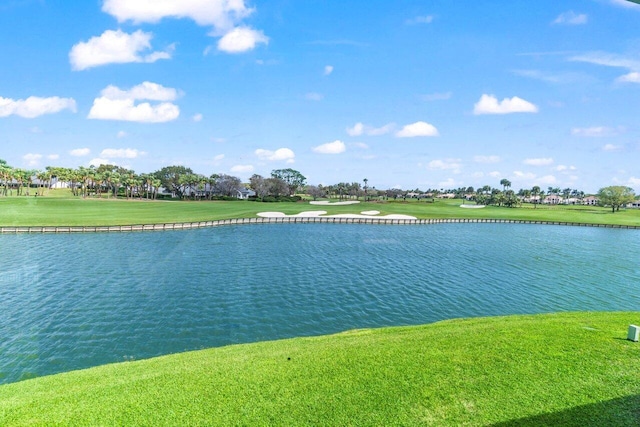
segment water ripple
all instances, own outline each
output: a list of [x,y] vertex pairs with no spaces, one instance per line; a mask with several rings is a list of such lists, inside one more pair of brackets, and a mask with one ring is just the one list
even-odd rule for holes
[[637,310],[640,305],[638,292],[640,231],[610,229],[493,224],[446,224],[434,226],[399,226],[312,224],[282,225],[271,224],[143,234],[9,235],[0,237],[0,255],[5,262],[0,267],[0,383],[102,364],[234,343],[331,333],[356,328],[427,323],[447,318],[576,310]]

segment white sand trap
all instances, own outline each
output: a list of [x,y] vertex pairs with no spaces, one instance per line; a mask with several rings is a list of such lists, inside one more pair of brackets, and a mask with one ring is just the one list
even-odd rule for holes
[[291,217],[318,217],[322,215],[326,215],[328,211],[305,211],[298,214],[292,215],[289,216]]
[[330,215],[325,217],[330,218],[350,218],[359,219],[370,218],[393,219],[405,219],[414,220],[418,218],[409,215],[393,214],[382,216],[376,216],[356,214],[338,214],[336,215]]
[[379,215],[380,213],[380,211],[375,210],[372,210],[368,211],[364,211],[360,213],[363,215]]
[[346,201],[340,202],[320,201],[311,201],[310,204],[315,205],[331,205],[335,206],[342,205],[348,205],[357,204],[361,202],[359,201]]
[[258,215],[256,216],[268,218],[275,218],[284,217],[288,216],[281,212],[261,212],[256,214]]
[[298,217],[318,217],[327,214],[327,211],[307,211],[292,215],[287,215],[281,212],[265,212],[257,213],[257,216],[261,217],[270,218]]
[[342,214],[323,216],[328,212],[324,211],[306,211],[308,212],[303,212],[293,215],[287,215],[281,212],[262,212],[257,214],[258,217],[273,218],[313,217],[334,218],[342,218],[363,219],[370,218],[393,219],[405,219],[414,220],[418,218],[408,215],[394,214],[383,216],[372,216],[372,214]]
[[485,208],[485,205],[467,205],[463,204],[459,206],[462,208],[475,209]]

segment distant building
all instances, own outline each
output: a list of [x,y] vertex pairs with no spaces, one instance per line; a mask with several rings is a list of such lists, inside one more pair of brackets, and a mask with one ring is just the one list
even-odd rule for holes
[[553,194],[548,196],[543,200],[544,205],[545,204],[556,205],[561,203],[562,202],[562,198],[560,196]]
[[59,180],[56,178],[55,178],[52,183],[51,188],[54,189],[65,189],[70,188],[69,182]]
[[236,196],[238,199],[245,200],[249,198],[250,197],[255,197],[256,195],[255,191],[254,191],[250,189],[240,189],[242,190],[237,190],[237,196]]
[[582,204],[585,205],[595,206],[598,205],[598,198],[594,196],[588,196],[582,199]]

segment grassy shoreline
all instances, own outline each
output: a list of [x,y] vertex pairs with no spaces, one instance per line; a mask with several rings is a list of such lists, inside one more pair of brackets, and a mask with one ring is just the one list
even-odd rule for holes
[[639,322],[640,312],[623,313],[567,313],[450,320],[427,325],[351,331],[334,335],[230,346],[104,366],[0,386],[0,425],[391,425],[502,425],[631,426],[640,424],[640,367],[639,344],[625,340],[627,324]]
[[345,206],[312,206],[308,202],[296,203],[265,203],[241,201],[147,201],[112,199],[85,199],[60,196],[46,197],[18,197],[0,198],[0,226],[107,226],[191,222],[254,217],[260,212],[273,211],[294,214],[304,211],[323,210],[330,214],[353,213],[369,210],[381,211],[381,215],[396,214],[410,215],[419,219],[442,218],[469,219],[503,219],[613,225],[640,225],[640,210],[628,210],[612,213],[606,208],[579,206],[539,206],[536,210],[530,207],[514,208],[495,207],[491,206],[481,209],[460,209],[461,200],[439,200],[434,203],[412,201],[402,202],[391,201],[383,203],[369,202]]

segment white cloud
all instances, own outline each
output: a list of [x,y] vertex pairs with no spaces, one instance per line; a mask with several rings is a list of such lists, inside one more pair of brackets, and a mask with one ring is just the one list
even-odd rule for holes
[[324,67],[324,75],[326,76],[330,75],[334,71],[334,67],[332,65],[328,65]]
[[443,160],[437,159],[439,160],[434,160],[428,163],[427,166],[429,169],[438,170],[451,170],[455,173],[459,173],[461,168],[460,159],[447,159]]
[[608,127],[596,126],[598,127],[578,128],[573,128],[570,133],[574,136],[587,137],[607,137],[614,136],[618,134],[617,130]]
[[168,101],[174,101],[181,94],[175,88],[166,88],[159,84],[146,81],[126,91],[118,88],[118,87],[111,85],[101,91],[101,96],[114,100],[130,100],[128,99],[139,100]]
[[114,149],[108,148],[110,149],[105,149],[101,152],[100,156],[107,159],[120,158],[133,159],[146,154],[145,152],[134,149],[129,148],[121,149]]
[[119,29],[115,31],[109,29],[99,36],[93,37],[87,42],[81,42],[73,46],[69,54],[69,59],[73,70],[83,70],[94,67],[115,63],[151,63],[161,59],[170,59],[175,45],[171,45],[165,52],[158,51],[142,55],[144,51],[151,49],[152,33],[147,33],[139,30],[131,34],[126,33]]
[[255,155],[262,160],[275,161],[285,161],[288,163],[293,163],[295,158],[295,154],[291,149],[287,148],[280,148],[274,151],[262,149],[255,150]]
[[439,136],[438,130],[432,125],[428,123],[421,121],[420,121],[404,126],[401,130],[396,133],[396,137],[402,138],[417,137],[432,137]]
[[613,152],[622,150],[623,147],[612,144],[607,144],[602,147],[602,151]]
[[118,139],[124,138],[129,135],[126,133],[128,132],[123,131],[119,131],[116,136],[117,136]]
[[637,83],[640,76],[637,72],[640,68],[640,60],[621,55],[597,51],[575,56],[568,59],[571,61],[584,62],[604,66],[619,68],[625,68],[632,72],[619,77],[615,80],[620,83]]
[[306,100],[315,101],[320,101],[324,99],[324,95],[323,95],[319,93],[312,92],[306,94],[305,97]]
[[173,101],[178,97],[178,90],[171,88],[166,88],[158,84],[149,82],[144,82],[126,91],[122,90],[114,86],[109,86],[101,92],[101,97],[95,99],[88,116],[89,119],[133,121],[133,122],[152,123],[168,122],[177,119],[180,113],[179,107],[170,102],[162,102],[153,106],[147,102],[136,104],[136,100]]
[[345,129],[350,136],[360,136],[364,134],[371,136],[378,136],[386,134],[392,132],[395,127],[395,123],[390,123],[378,128],[366,125],[358,121],[353,127]]
[[[113,16],[120,22],[131,21],[136,24],[143,23],[157,23],[165,18],[190,19],[200,26],[209,26],[213,28],[208,35],[215,37],[222,37],[218,43],[218,49],[230,53],[238,53],[253,49],[257,44],[267,43],[269,39],[261,31],[252,29],[241,25],[242,21],[253,13],[255,9],[245,6],[245,0],[134,0],[104,0],[102,10]],[[207,48],[205,54],[211,49]]]
[[511,72],[516,75],[541,81],[548,83],[555,84],[591,83],[595,81],[595,79],[587,74],[583,73],[571,72],[553,73],[555,74],[546,73],[538,70],[526,69],[516,69]]
[[627,74],[622,76],[621,76],[616,79],[617,82],[624,83],[640,83],[640,72],[631,72]]
[[478,102],[474,106],[474,115],[491,114],[529,113],[538,113],[538,107],[535,105],[523,99],[516,96],[510,98],[506,98],[499,102],[495,96],[491,95],[483,94]]
[[58,160],[60,156],[58,155],[60,154],[51,154],[47,156],[47,159],[52,160]]
[[574,166],[559,165],[554,169],[559,172],[563,172],[567,173],[569,171],[574,171],[578,169]]
[[391,132],[392,132],[395,127],[395,123],[390,123],[383,126],[376,128],[366,128],[365,131],[367,135],[374,136],[378,136],[387,134]]
[[561,14],[553,21],[553,24],[576,25],[586,24],[588,21],[588,16],[585,14],[578,14],[573,11],[569,11]]
[[514,170],[513,175],[517,178],[527,180],[532,180],[536,178],[536,175],[532,173],[529,172],[515,171]]
[[104,0],[102,10],[116,18],[119,22],[132,21],[136,23],[157,23],[164,18],[186,18],[191,19],[201,26],[212,26],[219,30],[224,31],[230,29],[238,22],[251,14],[254,10],[246,7],[243,0],[183,0],[179,1],[171,0]]
[[263,32],[246,27],[237,27],[225,34],[218,42],[217,46],[219,50],[229,53],[240,53],[252,50],[256,47],[257,44],[268,44],[269,39]]
[[522,162],[527,165],[534,166],[547,166],[553,164],[554,162],[553,158],[531,158],[523,160],[525,161]]
[[203,115],[199,113],[192,116],[192,121],[194,122],[198,122],[202,121],[203,117]]
[[254,167],[251,165],[236,165],[232,167],[231,167],[230,171],[233,173],[250,173],[254,171]]
[[314,152],[322,154],[336,154],[343,153],[346,149],[345,145],[341,140],[337,140],[332,142],[323,144],[315,147],[313,149]]
[[640,186],[640,178],[632,177],[630,177],[628,181],[628,184],[629,186],[639,188]]
[[359,136],[363,134],[364,132],[364,124],[360,122],[357,122],[353,127],[349,128],[346,129],[346,132],[351,136]]
[[109,164],[113,165],[114,163],[109,161],[108,159],[99,158],[95,158],[91,160],[90,159],[89,166],[92,166],[99,167],[99,166],[104,164],[105,165]]
[[488,174],[490,177],[497,178],[502,176],[502,173],[498,171],[493,171]]
[[480,156],[474,156],[473,160],[477,163],[489,163],[487,164],[494,163],[498,163],[502,160],[501,159],[500,157],[496,155],[492,155],[486,156],[478,155]]
[[41,154],[29,153],[27,154],[26,154],[22,157],[23,159],[27,164],[27,165],[32,167],[38,165],[43,156]]
[[76,103],[74,99],[70,98],[49,97],[45,98],[31,96],[24,100],[17,100],[0,97],[0,117],[5,117],[15,115],[25,118],[34,118],[43,115],[57,113],[66,109],[76,113]]
[[79,149],[74,149],[69,152],[70,155],[75,157],[79,157],[88,156],[91,152],[92,151],[88,148],[77,148]]
[[148,123],[157,123],[175,120],[179,115],[179,109],[176,105],[169,103],[163,103],[153,106],[148,103],[142,103],[134,106],[134,100],[113,100],[106,98],[96,98],[88,117],[89,119],[112,120],[117,120]]
[[214,157],[214,162],[219,162],[225,158],[225,155],[223,154],[219,154],[215,156]]
[[425,16],[417,16],[413,18],[409,19],[405,21],[405,24],[409,25],[428,24],[432,23],[434,18],[432,15],[427,15]]

